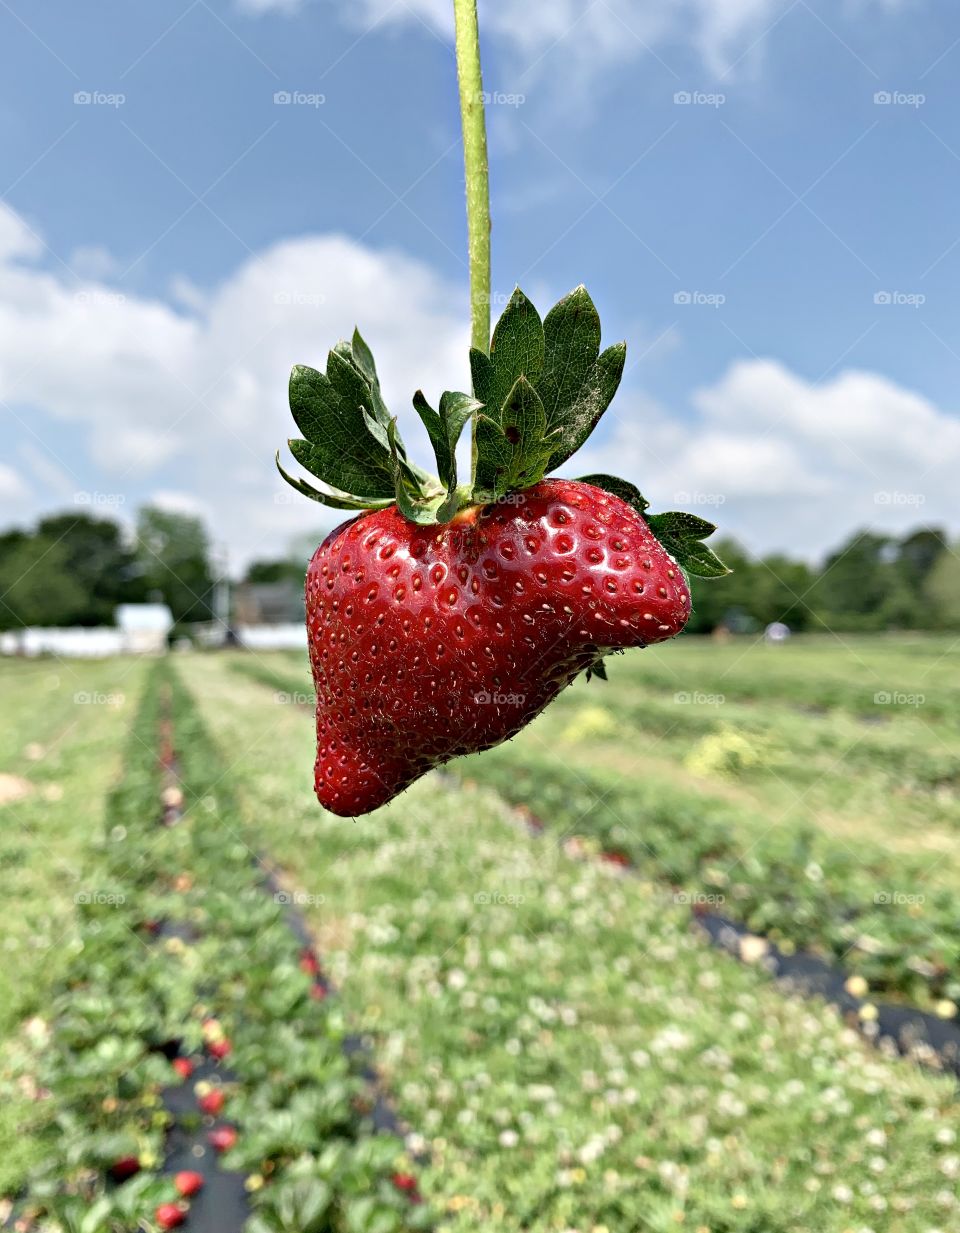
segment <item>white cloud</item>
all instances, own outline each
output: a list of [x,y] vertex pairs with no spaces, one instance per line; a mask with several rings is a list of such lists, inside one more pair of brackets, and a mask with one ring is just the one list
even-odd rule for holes
[[[204,514],[217,541],[229,544],[233,565],[283,549],[291,536],[341,519],[289,490],[273,470],[272,455],[295,430],[287,409],[286,384],[292,362],[324,366],[328,347],[358,322],[376,354],[388,403],[398,414],[414,455],[426,463],[430,449],[409,400],[419,385],[433,401],[443,388],[466,388],[466,289],[445,282],[426,266],[396,251],[376,251],[336,234],[275,243],[197,301],[189,313],[91,281],[68,286],[64,277],[18,260],[37,253],[37,243],[12,212],[0,210],[0,241],[7,238],[7,260],[0,260],[0,398],[35,410],[30,423],[43,442],[21,452],[34,490],[45,487],[44,509],[64,504],[66,490],[125,494],[126,517],[144,493],[169,508]],[[634,392],[623,391],[607,415],[600,445],[589,445],[567,472],[608,471],[636,481],[659,508],[698,508],[754,548],[819,552],[860,524],[902,529],[923,521],[943,521],[957,529],[954,475],[960,467],[960,420],[877,373],[847,370],[816,386],[769,358],[734,362],[716,383],[693,392],[688,423]],[[24,519],[30,490],[16,470],[1,465],[0,493],[6,519]],[[81,452],[61,444],[61,424],[85,445]]]
[[[521,71],[542,57],[549,60],[549,71],[555,75],[557,60],[582,80],[612,65],[639,59],[654,47],[673,42],[687,42],[697,51],[707,71],[715,76],[724,75],[745,55],[762,56],[762,37],[791,6],[790,0],[552,0],[548,3],[533,3],[529,0],[480,0],[479,13],[482,33],[500,40]],[[357,0],[346,9],[349,24],[367,29],[378,25],[384,29],[404,24],[427,26],[445,38],[453,38],[452,6],[448,0]],[[237,0],[240,10],[257,16],[270,12],[295,13],[307,0]],[[848,0],[847,8],[853,16],[870,16],[869,9],[892,13],[920,0]],[[569,90],[570,78],[558,77]]]
[[854,527],[872,525],[894,533],[927,521],[957,527],[954,475],[960,467],[960,419],[875,372],[845,371],[824,384],[811,384],[771,359],[734,362],[719,381],[693,394],[694,419],[685,425],[656,405],[627,396],[608,413],[616,424],[613,437],[600,447],[588,447],[579,461],[579,472],[611,470],[635,481],[658,508],[685,504],[742,538],[749,547],[764,550],[785,549],[812,555],[838,542]]
[[[121,294],[105,283],[88,280],[68,285],[66,278],[17,259],[36,256],[41,247],[10,209],[0,211],[0,300],[0,400],[35,408],[50,419],[32,421],[50,466],[67,475],[73,490],[138,491],[162,471],[165,496],[184,492],[213,510],[212,529],[240,555],[263,548],[278,551],[293,533],[338,519],[338,515],[289,492],[273,468],[273,454],[295,430],[287,409],[286,385],[294,361],[324,367],[328,348],[358,323],[376,353],[387,398],[416,450],[429,450],[410,401],[420,383],[434,400],[443,387],[462,388],[467,381],[466,289],[447,284],[423,265],[397,252],[377,252],[338,235],[287,240],[266,249],[184,314],[161,301]],[[58,423],[80,431],[97,475],[61,444]],[[48,503],[63,501],[62,482],[47,486]],[[12,476],[0,475],[0,496],[14,492]],[[34,458],[33,473],[43,482]]]

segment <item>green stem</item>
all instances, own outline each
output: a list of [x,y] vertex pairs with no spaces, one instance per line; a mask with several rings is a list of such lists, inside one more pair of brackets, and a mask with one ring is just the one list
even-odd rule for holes
[[475,348],[488,354],[490,342],[490,306],[491,292],[489,178],[483,91],[476,0],[454,0],[456,48],[464,153],[468,231],[471,311],[471,344]]

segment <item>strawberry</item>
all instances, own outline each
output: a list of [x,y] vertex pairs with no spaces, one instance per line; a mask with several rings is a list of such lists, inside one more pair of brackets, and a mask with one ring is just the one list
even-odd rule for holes
[[232,1043],[228,1038],[224,1038],[209,1041],[207,1047],[210,1054],[216,1059],[220,1060],[226,1057],[232,1050]]
[[125,1181],[139,1172],[141,1168],[141,1162],[137,1156],[128,1156],[117,1159],[111,1166],[109,1172],[112,1179],[116,1182]]
[[202,1112],[215,1117],[220,1114],[224,1106],[226,1098],[222,1088],[214,1088],[213,1090],[206,1092],[198,1098],[198,1104]]
[[209,1131],[208,1140],[217,1152],[227,1152],[235,1145],[238,1137],[236,1129],[231,1126],[221,1126]]
[[320,964],[314,952],[309,948],[305,948],[300,952],[299,963],[300,970],[307,974],[314,976],[320,973]]
[[[600,352],[600,321],[585,289],[579,288],[553,308],[543,322],[518,288],[495,329],[490,354],[471,351],[474,396],[446,392],[435,411],[418,391],[413,401],[435,449],[439,479],[410,462],[382,399],[371,352],[358,333],[330,353],[326,374],[295,367],[291,382],[291,409],[306,439],[289,442],[294,458],[321,480],[322,488],[280,472],[299,492],[337,508],[364,511],[328,536],[310,561],[306,583],[307,628],[317,703],[316,793],[322,805],[341,816],[357,816],[385,803],[427,771],[455,756],[487,749],[514,735],[583,671],[603,677],[604,655],[669,639],[681,631],[691,611],[688,572],[716,577],[728,571],[701,541],[716,528],[691,514],[646,515],[648,504],[633,485],[603,474],[572,480],[543,478],[572,455],[596,424],[618,387],[626,354],[622,343]],[[469,484],[457,484],[456,444],[463,427],[474,420],[473,468]]]
[[180,1195],[188,1198],[193,1196],[201,1190],[204,1184],[204,1179],[202,1175],[193,1171],[179,1171],[174,1178],[174,1185]]
[[171,1062],[172,1067],[181,1079],[186,1080],[192,1076],[194,1068],[193,1064],[188,1058],[178,1057]]
[[162,1230],[168,1230],[181,1226],[184,1222],[187,1214],[183,1207],[174,1203],[163,1203],[156,1208],[154,1214],[157,1225]]

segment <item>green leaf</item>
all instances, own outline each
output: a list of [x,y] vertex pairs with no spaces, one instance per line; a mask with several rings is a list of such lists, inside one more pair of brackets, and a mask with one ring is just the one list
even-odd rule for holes
[[697,541],[685,541],[681,550],[673,553],[680,565],[689,573],[699,577],[708,578],[722,577],[734,572],[725,565],[710,547]]
[[601,353],[572,403],[561,412],[558,425],[559,446],[550,461],[550,469],[555,470],[577,451],[589,437],[612,400],[620,384],[626,357],[626,344],[622,342],[612,346]]
[[682,511],[672,511],[667,513],[651,515],[647,522],[659,539],[691,539],[698,540],[706,538],[717,529],[715,525],[693,514]]
[[464,393],[447,391],[441,395],[439,416],[444,432],[446,444],[446,454],[444,458],[437,457],[440,477],[447,490],[447,497],[437,511],[438,522],[448,522],[458,510],[456,448],[464,428],[481,405],[477,400]]
[[437,522],[436,512],[445,499],[445,493],[440,493],[428,497],[410,483],[398,452],[397,445],[398,440],[396,418],[390,421],[388,436],[391,451],[393,467],[394,496],[399,510],[404,517],[419,525],[429,525]]
[[[519,378],[524,376],[531,384],[539,377],[544,363],[544,329],[536,309],[518,287],[514,292],[495,328],[491,345],[490,358],[495,374],[495,397],[502,406]],[[491,412],[488,399],[481,399]]]
[[599,355],[601,335],[599,315],[585,287],[581,285],[558,302],[544,319],[545,359],[542,375],[536,384],[545,408],[548,424],[552,427],[559,423],[566,409],[574,403],[581,388],[587,380]]
[[354,359],[360,369],[372,385],[379,385],[374,358],[370,349],[356,327],[352,337],[352,351]]
[[385,508],[393,503],[393,495],[388,499],[357,497],[350,494],[326,487],[319,489],[313,486],[303,479],[291,476],[281,465],[279,451],[276,456],[276,467],[287,483],[302,495],[336,509],[361,511],[373,508]]
[[[489,405],[495,398],[495,374],[493,365],[489,357],[483,352],[471,347],[469,355],[470,361],[472,386],[474,395],[482,404]],[[499,405],[495,409],[499,414]]]
[[578,478],[578,482],[586,483],[616,496],[631,506],[643,515],[649,504],[636,486],[624,480],[604,474],[593,474]]
[[329,486],[351,493],[367,493],[374,497],[387,495],[391,489],[389,452],[370,435],[363,417],[363,403],[358,398],[363,392],[368,404],[370,391],[352,364],[341,355],[331,351],[329,367],[336,378],[336,384],[326,376],[308,367],[294,366],[290,380],[290,402],[294,417],[307,439],[298,448],[303,456],[294,451],[298,461]]
[[421,391],[417,390],[413,397],[413,405],[426,429],[433,449],[441,482],[447,483],[443,470],[447,453],[446,433],[440,416],[437,411],[432,408]]

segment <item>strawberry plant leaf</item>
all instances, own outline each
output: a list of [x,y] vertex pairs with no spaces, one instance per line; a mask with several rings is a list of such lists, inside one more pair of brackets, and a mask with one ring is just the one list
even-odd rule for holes
[[[489,356],[472,347],[469,354],[471,371],[471,378],[474,395],[485,407],[495,399],[495,375],[493,365]],[[498,406],[495,411],[500,411]]]
[[495,396],[502,406],[518,380],[521,376],[533,383],[540,374],[544,364],[544,329],[536,309],[518,287],[514,292],[495,328],[491,344],[490,359],[495,375]]
[[279,451],[276,455],[276,465],[280,474],[289,485],[308,498],[322,503],[332,508],[346,510],[365,510],[373,508],[383,508],[392,503],[392,497],[382,500],[370,497],[358,497],[326,487],[319,489],[300,478],[291,476],[281,465]]
[[579,482],[590,484],[616,496],[634,508],[642,515],[649,506],[649,502],[644,498],[637,487],[627,481],[604,474],[594,474],[580,477]]
[[601,329],[599,315],[585,287],[581,285],[562,299],[548,312],[543,324],[545,343],[545,363],[537,387],[544,405],[548,423],[552,427],[562,419],[564,411],[572,405],[595,364],[600,351]]
[[361,415],[360,422],[363,427],[363,438],[354,438],[337,432],[323,443],[292,439],[288,443],[294,458],[309,472],[330,487],[351,494],[367,494],[374,497],[389,496],[392,490],[392,474],[390,454],[371,438]]
[[601,353],[572,403],[563,411],[559,426],[559,445],[550,461],[550,469],[555,470],[577,451],[591,434],[612,400],[620,384],[626,357],[626,344],[621,341]]
[[444,473],[444,468],[447,457],[447,448],[446,435],[443,423],[438,413],[427,401],[421,390],[417,390],[413,397],[413,405],[426,429],[433,449],[440,479],[447,485],[448,480]]
[[359,330],[355,327],[351,342],[353,357],[358,366],[372,385],[379,386],[374,357],[369,347],[360,334]]
[[387,432],[391,452],[395,501],[402,515],[418,525],[428,525],[437,521],[436,512],[446,498],[444,492],[427,496],[420,487],[412,483],[408,477],[408,472],[400,458],[398,448],[398,436],[396,419],[392,418],[388,427]]
[[665,513],[647,516],[646,521],[654,535],[685,571],[696,576],[710,578],[724,576],[731,572],[710,548],[701,542],[716,530],[715,525],[695,515],[678,510]]

